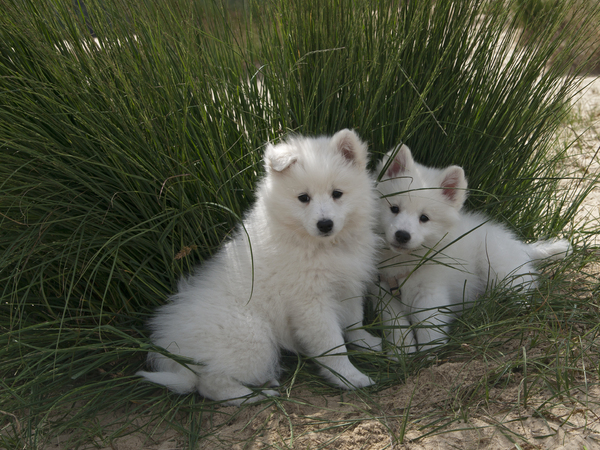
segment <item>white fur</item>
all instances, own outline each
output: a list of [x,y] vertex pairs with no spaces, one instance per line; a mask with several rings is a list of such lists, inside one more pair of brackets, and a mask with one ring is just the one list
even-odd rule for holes
[[[167,357],[155,353],[148,355],[153,372],[140,371],[139,375],[179,393],[197,391],[205,397],[238,405],[245,401],[254,401],[264,396],[246,397],[254,392],[250,388],[278,387],[280,348],[315,357],[324,377],[336,386],[348,389],[371,385],[373,381],[354,367],[347,357],[345,339],[363,348],[381,349],[381,340],[362,330],[364,288],[375,272],[377,237],[374,232],[377,200],[372,181],[366,169],[368,156],[366,146],[353,131],[343,130],[330,137],[309,138],[293,137],[278,145],[268,145],[265,154],[266,175],[257,188],[256,202],[245,218],[243,226],[223,248],[194,275],[180,282],[178,291],[151,321],[152,341],[172,353],[188,357],[196,363],[185,366]],[[316,224],[332,220],[331,230]],[[278,395],[275,390],[262,390],[265,395]],[[304,193],[311,199],[302,203],[299,198]],[[340,199],[332,197],[335,190],[342,192]]]
[[[410,352],[429,349],[446,341],[449,325],[454,316],[471,305],[491,285],[502,283],[507,287],[527,289],[535,288],[538,274],[533,265],[535,261],[544,258],[560,258],[566,255],[570,245],[565,240],[543,241],[527,244],[520,241],[507,228],[483,215],[462,211],[466,196],[467,182],[462,168],[454,165],[444,169],[429,168],[414,162],[409,147],[402,145],[389,152],[380,163],[377,173],[383,174],[377,188],[381,195],[380,206],[380,230],[385,236],[387,247],[383,252],[380,264],[381,290],[386,293],[380,304],[382,319],[386,326],[386,339]],[[396,287],[400,287],[401,299],[388,294]]]

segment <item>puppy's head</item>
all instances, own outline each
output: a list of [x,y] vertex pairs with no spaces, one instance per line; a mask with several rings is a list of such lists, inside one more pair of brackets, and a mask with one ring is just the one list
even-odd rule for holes
[[443,170],[425,167],[415,162],[407,145],[400,145],[386,154],[378,166],[379,180],[377,188],[381,196],[380,203],[380,227],[390,248],[400,253],[408,252],[422,247],[433,248],[459,220],[459,212],[466,199],[467,182],[462,167],[451,166]]
[[292,137],[277,145],[268,145],[265,153],[266,181],[266,205],[272,219],[285,226],[289,231],[322,239],[332,239],[347,228],[361,221],[360,215],[371,212],[373,195],[372,186],[366,167],[368,156],[366,145],[361,141],[355,132],[345,129],[330,137],[309,138],[303,137]]

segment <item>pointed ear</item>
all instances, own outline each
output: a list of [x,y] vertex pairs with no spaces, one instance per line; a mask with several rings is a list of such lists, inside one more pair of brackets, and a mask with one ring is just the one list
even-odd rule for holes
[[465,177],[464,170],[458,166],[450,166],[442,172],[440,185],[442,194],[444,198],[458,208],[462,207],[466,199],[467,193],[467,181]]
[[286,143],[280,143],[275,146],[269,143],[265,151],[264,160],[267,171],[272,172],[272,171],[281,172],[289,167],[297,161],[297,156],[292,146]]
[[394,158],[389,165],[386,172],[386,177],[390,178],[394,178],[403,173],[410,171],[415,163],[410,150],[405,144],[400,144],[392,150],[387,153],[384,159],[384,167],[390,157],[394,157]]
[[368,153],[366,144],[362,142],[354,130],[344,129],[333,135],[332,142],[336,150],[340,152],[345,159],[362,169],[366,168],[367,163]]

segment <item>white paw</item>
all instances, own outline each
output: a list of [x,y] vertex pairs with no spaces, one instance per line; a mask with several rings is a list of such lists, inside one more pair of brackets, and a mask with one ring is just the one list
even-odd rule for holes
[[392,359],[398,360],[403,356],[417,352],[417,342],[413,330],[409,328],[404,328],[402,329],[392,329],[387,331],[386,335],[386,339],[389,343],[387,355]]
[[357,350],[362,351],[367,351],[380,352],[382,349],[382,339],[378,337],[372,335],[368,333],[366,333],[358,339],[349,343],[354,346],[355,346]]
[[375,383],[371,378],[366,375],[362,373],[357,371],[357,373],[351,377],[346,379],[350,386],[346,388],[352,389],[365,387],[373,385]]
[[417,348],[416,345],[411,345],[407,346],[403,346],[395,347],[387,351],[386,354],[388,358],[394,361],[400,361],[401,358],[404,358],[410,354],[417,352]]
[[273,390],[263,390],[261,395],[263,398],[274,397],[279,397],[280,395],[281,394],[277,391]]
[[326,374],[326,378],[330,380],[334,385],[343,389],[351,390],[364,387],[370,386],[375,383],[371,378],[356,369],[352,373],[348,373],[341,375],[337,375],[330,372]]
[[251,404],[263,400],[265,400],[271,397],[279,397],[280,393],[278,391],[267,389],[260,391],[261,393],[257,395],[254,395],[239,399],[237,399],[227,402],[227,403],[232,405],[239,406],[243,404]]

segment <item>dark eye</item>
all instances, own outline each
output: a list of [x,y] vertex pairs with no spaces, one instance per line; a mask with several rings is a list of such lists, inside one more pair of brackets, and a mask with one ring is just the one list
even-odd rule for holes
[[398,214],[400,212],[400,208],[398,206],[394,205],[390,207],[390,211],[394,214]]
[[428,221],[429,221],[429,217],[426,215],[424,214],[420,216],[420,222],[424,223]]
[[332,197],[335,199],[338,199],[342,197],[343,193],[343,192],[338,190],[334,190],[332,193]]
[[298,196],[298,200],[303,203],[308,203],[310,200],[310,198],[308,194],[302,194]]

